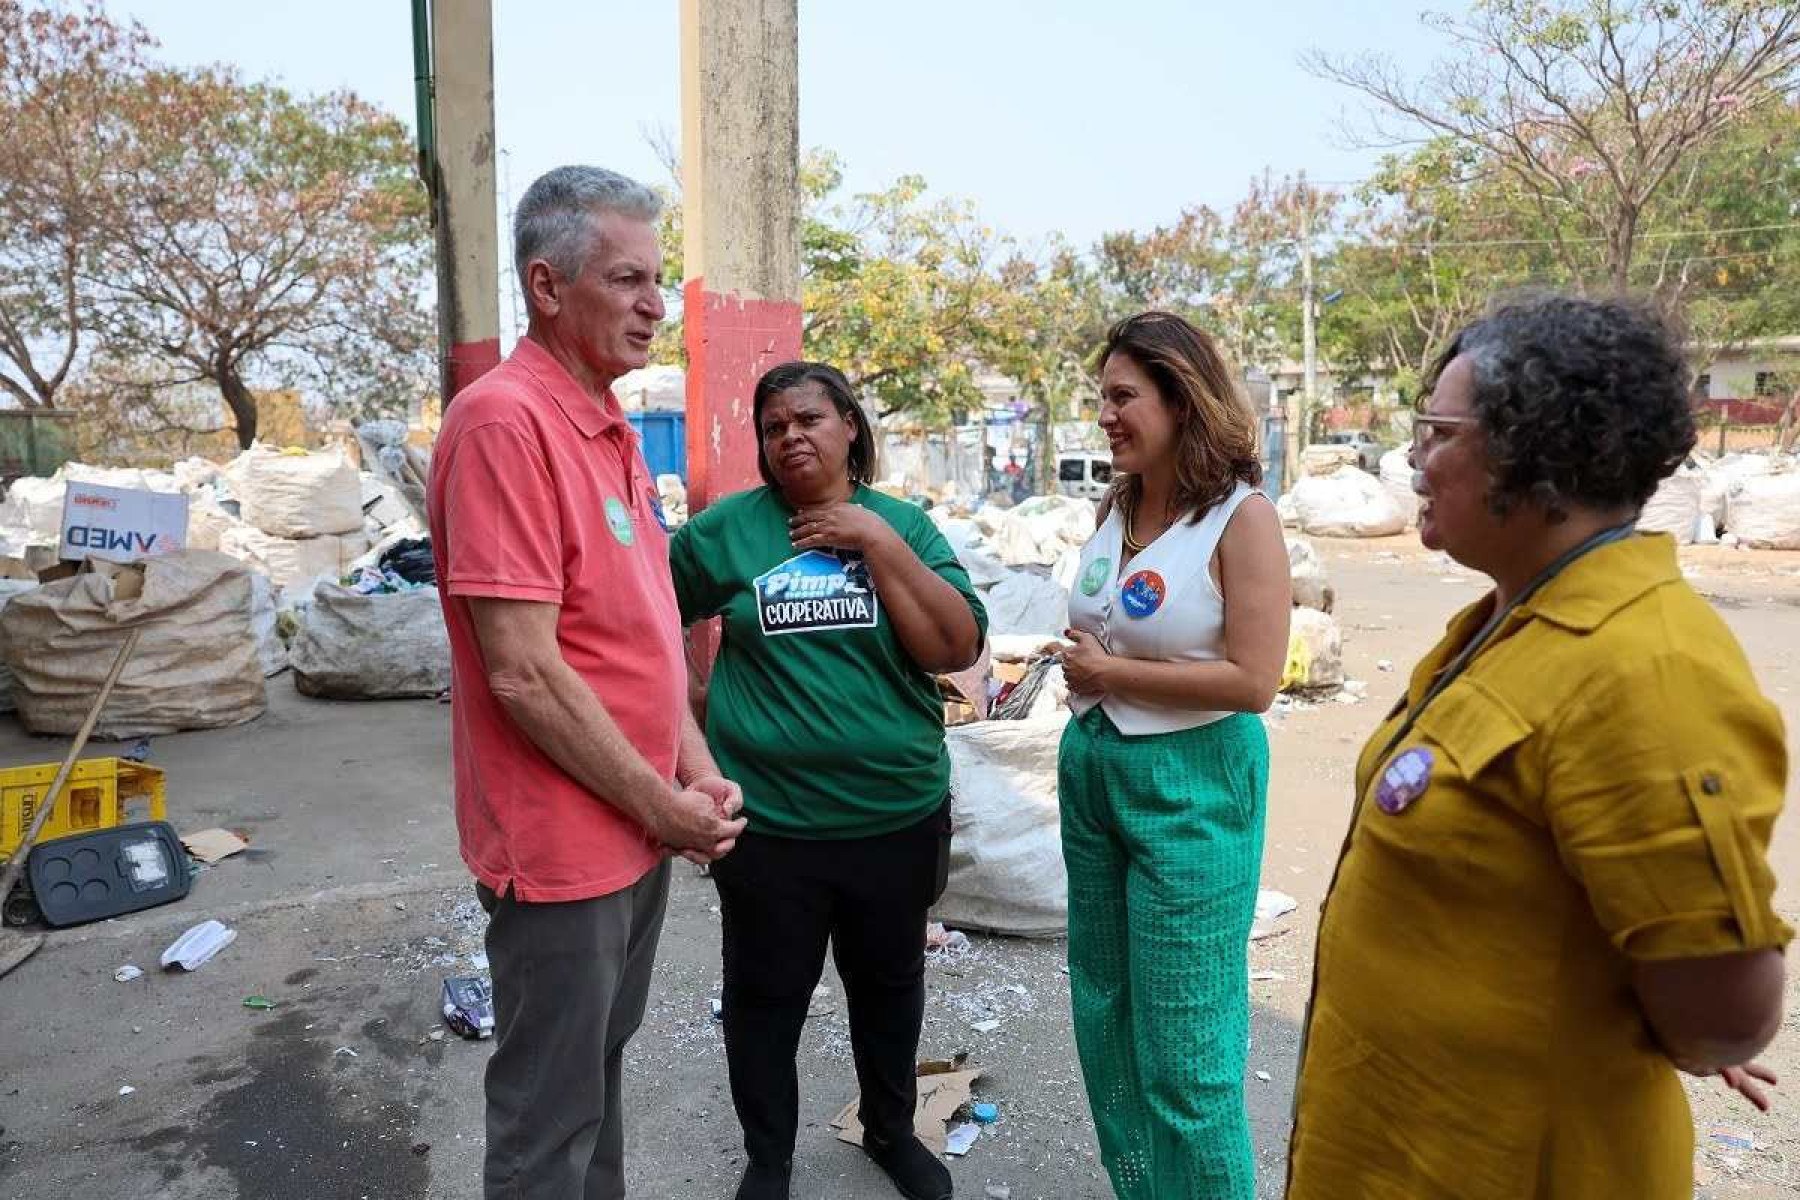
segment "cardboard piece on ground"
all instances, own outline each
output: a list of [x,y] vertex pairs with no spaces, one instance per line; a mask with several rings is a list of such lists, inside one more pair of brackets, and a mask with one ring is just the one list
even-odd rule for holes
[[[943,1156],[946,1148],[946,1122],[951,1119],[959,1108],[970,1100],[972,1084],[985,1073],[979,1066],[962,1070],[926,1075],[918,1077],[918,1096],[915,1114],[915,1131],[920,1140],[936,1155]],[[860,1101],[860,1095],[850,1101],[829,1124],[838,1131],[837,1140],[861,1147],[863,1132],[857,1113]]]
[[210,828],[181,835],[181,842],[194,857],[209,865],[247,849],[248,841],[233,832],[220,828]]

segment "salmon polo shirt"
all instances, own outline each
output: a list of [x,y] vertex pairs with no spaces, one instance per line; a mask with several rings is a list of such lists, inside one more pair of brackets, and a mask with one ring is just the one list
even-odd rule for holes
[[611,393],[598,405],[539,344],[522,338],[508,359],[458,395],[447,410],[434,453],[428,500],[434,554],[452,656],[455,806],[462,858],[481,884],[530,902],[574,901],[609,894],[632,885],[659,861],[662,852],[642,826],[566,774],[514,723],[490,689],[468,602],[474,597],[522,600],[559,605],[557,632],[561,655],[594,692],[626,738],[664,778],[673,779],[686,692],[686,672],[660,502],[634,433]]

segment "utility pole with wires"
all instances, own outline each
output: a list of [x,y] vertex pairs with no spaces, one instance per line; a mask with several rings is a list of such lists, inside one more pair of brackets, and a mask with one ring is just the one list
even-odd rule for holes
[[1287,470],[1286,479],[1297,482],[1300,455],[1310,434],[1310,425],[1317,398],[1317,354],[1313,227],[1313,199],[1303,171],[1299,176],[1300,218],[1300,247],[1302,274],[1303,381],[1297,413],[1290,402]]

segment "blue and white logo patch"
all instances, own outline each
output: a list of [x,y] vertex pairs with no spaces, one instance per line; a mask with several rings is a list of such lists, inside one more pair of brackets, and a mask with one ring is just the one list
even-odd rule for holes
[[860,555],[842,555],[822,550],[810,550],[789,559],[754,579],[759,622],[764,635],[875,627],[879,618],[878,600],[865,562]]

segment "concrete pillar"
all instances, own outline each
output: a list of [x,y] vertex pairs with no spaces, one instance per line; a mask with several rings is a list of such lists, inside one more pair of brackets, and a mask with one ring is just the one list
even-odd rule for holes
[[493,60],[491,0],[434,0],[431,13],[436,138],[433,191],[437,247],[440,374],[443,403],[499,362],[499,247],[496,223]]
[[801,330],[798,157],[797,0],[681,0],[684,323],[689,362],[686,385],[689,495],[693,512],[727,494],[759,483],[751,403],[755,380],[771,366],[801,357]]

